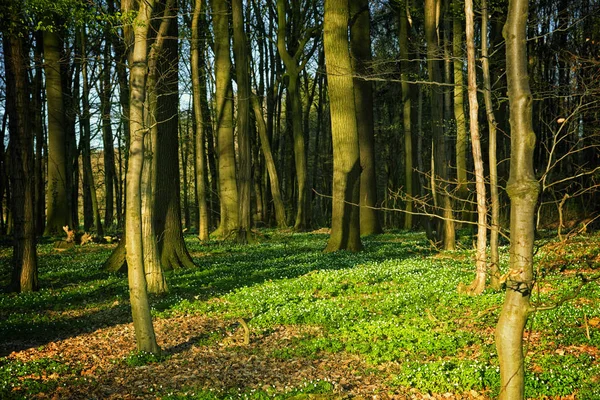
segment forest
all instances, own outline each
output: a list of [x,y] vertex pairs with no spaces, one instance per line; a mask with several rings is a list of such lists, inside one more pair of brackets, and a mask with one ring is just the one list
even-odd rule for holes
[[397,399],[600,399],[600,1],[590,0],[120,0],[0,0],[0,398],[5,399],[184,399],[345,399],[350,398]]

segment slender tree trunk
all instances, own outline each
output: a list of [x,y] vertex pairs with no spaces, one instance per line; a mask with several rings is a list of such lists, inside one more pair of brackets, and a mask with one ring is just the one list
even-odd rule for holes
[[[26,60],[27,54],[24,48],[22,36],[16,31],[3,35],[3,46],[7,88],[6,97],[6,110],[9,116],[10,150],[11,167],[10,182],[12,190],[11,213],[13,217],[13,248],[11,289],[18,292],[30,292],[39,289],[34,209],[33,140],[29,124],[29,99]],[[16,9],[11,16],[12,22],[17,22],[18,15]]]
[[250,238],[251,220],[251,198],[250,194],[252,185],[252,161],[250,147],[250,82],[247,38],[244,29],[243,7],[242,0],[232,0],[233,28],[233,51],[235,63],[237,90],[237,127],[239,168],[238,172],[239,208],[239,228],[236,240],[241,243],[247,243]]
[[468,78],[468,88],[470,131],[476,183],[478,223],[476,255],[476,276],[468,290],[470,294],[481,294],[485,288],[487,273],[486,263],[487,229],[487,215],[485,182],[483,164],[483,157],[479,132],[477,88],[476,75],[475,44],[473,0],[465,0],[466,30]]
[[160,352],[155,336],[147,293],[147,286],[144,267],[144,253],[142,236],[142,174],[144,155],[144,135],[148,134],[144,112],[146,96],[146,86],[148,66],[148,53],[147,44],[152,12],[155,4],[153,0],[140,2],[138,14],[133,22],[134,44],[131,56],[130,75],[130,141],[128,163],[127,178],[125,239],[127,251],[128,277],[130,292],[130,298],[138,351],[144,351],[156,354]]
[[407,198],[405,208],[404,229],[411,229],[413,226],[413,199],[414,194],[413,187],[413,178],[412,113],[412,86],[409,82],[412,69],[409,50],[409,24],[407,10],[408,4],[401,3],[399,11],[399,45],[400,51],[402,102],[405,157],[405,190]]
[[360,238],[359,198],[360,194],[360,160],[359,143],[354,96],[351,59],[348,49],[348,23],[349,17],[348,0],[325,0],[324,23],[324,44],[329,92],[332,133],[334,166],[332,220],[331,233],[325,252],[342,250],[357,251],[362,250],[362,244]]
[[444,135],[443,116],[443,94],[438,84],[442,82],[442,77],[439,59],[441,55],[438,43],[437,29],[440,10],[440,0],[425,0],[425,31],[427,43],[427,59],[429,78],[432,83],[431,94],[432,134],[433,132],[435,168],[432,168],[432,173],[438,183],[438,192],[441,222],[438,229],[438,236],[445,250],[451,250],[455,248],[455,227],[454,227],[452,206],[449,194],[447,193],[448,179],[448,162],[446,154],[446,143]]
[[532,99],[527,68],[526,32],[529,2],[525,0],[509,0],[507,21],[504,30],[504,35],[506,42],[506,61],[510,112],[511,144],[510,175],[507,190],[511,200],[510,233],[510,267],[506,284],[506,296],[496,329],[496,345],[499,359],[501,379],[500,399],[512,400],[524,398],[524,374],[523,333],[530,311],[530,295],[533,284],[534,213],[539,190],[533,167],[533,153],[536,139],[532,122]]
[[236,165],[234,145],[233,106],[233,96],[231,76],[230,44],[228,12],[227,2],[219,0],[211,0],[213,14],[214,46],[215,57],[216,105],[217,130],[218,140],[219,187],[221,206],[221,219],[219,227],[215,233],[219,237],[224,238],[228,236],[239,228],[238,209],[238,193],[236,181]]
[[[82,114],[80,118],[80,133],[82,154],[84,189],[87,190],[91,206],[93,226],[95,227],[96,233],[99,237],[103,237],[104,235],[99,209],[91,160],[91,133],[90,118],[91,112],[89,100],[89,89],[87,67],[87,55],[85,43],[86,37],[84,28],[81,32],[81,51],[82,59],[81,63],[82,89]],[[88,231],[90,227],[84,229]]]
[[195,159],[196,171],[196,193],[198,201],[199,224],[198,229],[198,236],[201,241],[207,241],[209,238],[209,222],[206,189],[206,169],[205,146],[205,135],[204,120],[202,115],[201,82],[201,78],[200,69],[204,67],[200,65],[200,52],[203,52],[199,36],[200,30],[200,19],[203,9],[203,4],[202,0],[195,0],[192,23],[191,59],[193,100],[196,134],[196,155]]
[[453,0],[454,4],[453,22],[454,90],[454,114],[456,125],[456,147],[457,195],[460,200],[460,208],[462,212],[461,220],[467,221],[471,220],[468,203],[465,201],[468,197],[467,176],[467,138],[466,121],[464,107],[464,92],[463,88],[464,84],[463,73],[464,58],[463,51],[463,37],[462,12],[461,1],[457,0]]
[[357,124],[359,139],[360,161],[361,168],[360,181],[360,231],[362,235],[378,234],[383,232],[381,225],[377,208],[377,189],[374,144],[374,132],[372,83],[364,78],[368,75],[369,65],[372,61],[371,50],[370,25],[370,14],[368,6],[368,0],[354,0],[350,2],[350,11],[354,21],[350,31],[353,68],[357,75],[354,79],[354,90]]
[[[103,67],[100,87],[101,115],[102,120],[104,175],[105,199],[105,204],[104,225],[105,229],[112,229],[114,218],[114,190],[115,170],[114,141],[112,129],[111,118],[111,46],[109,40],[105,40],[103,52]],[[112,33],[108,30],[106,30],[107,37]]]
[[265,124],[263,114],[258,100],[259,99],[252,95],[252,104],[263,153],[270,181],[272,195],[274,203],[277,225],[279,228],[283,228],[287,227],[285,213],[285,209],[281,195],[278,176],[269,141],[267,135],[267,128]]
[[72,216],[69,208],[70,200],[70,189],[67,185],[67,162],[69,162],[67,155],[67,140],[64,113],[63,94],[60,69],[60,40],[57,32],[44,31],[43,35],[48,116],[48,168],[47,201],[47,220],[44,235],[56,235],[62,232],[62,227],[67,225],[72,227]]
[[488,32],[488,9],[487,0],[482,0],[481,45],[482,63],[485,107],[488,124],[489,137],[488,144],[489,166],[491,201],[490,255],[490,264],[489,268],[490,280],[490,287],[495,290],[500,290],[499,274],[499,252],[498,248],[499,242],[499,212],[500,206],[498,190],[497,151],[497,135],[496,122],[493,107],[491,92],[491,83],[489,63],[487,34]]

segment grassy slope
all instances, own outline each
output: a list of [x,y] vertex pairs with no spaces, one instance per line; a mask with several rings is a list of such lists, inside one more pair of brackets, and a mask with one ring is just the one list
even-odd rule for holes
[[[193,352],[231,360],[242,359],[236,374],[265,374],[241,380],[228,380],[219,371],[174,384],[172,378],[152,385],[153,395],[219,397],[244,395],[257,398],[315,392],[357,395],[375,391],[382,396],[432,394],[494,397],[498,391],[499,374],[492,336],[503,294],[488,292],[476,298],[457,294],[457,285],[469,282],[473,274],[472,251],[435,254],[420,234],[389,234],[364,239],[365,251],[359,254],[322,254],[328,236],[319,234],[284,235],[269,231],[259,244],[244,247],[213,242],[202,244],[190,236],[187,243],[199,269],[169,272],[170,294],[153,298],[153,306],[167,358],[157,363],[145,356],[131,355],[131,340],[126,323],[130,322],[126,278],[99,270],[112,247],[95,245],[56,255],[50,245],[39,246],[42,291],[28,295],[0,295],[0,397],[19,397],[41,392],[51,398],[63,386],[82,388],[76,393],[88,393],[88,387],[117,386],[123,376],[150,367],[167,376],[172,371],[202,370]],[[529,326],[527,353],[528,367],[527,396],[536,398],[574,395],[578,398],[600,398],[599,380],[600,314],[598,282],[586,284],[577,298],[556,309],[534,315]],[[565,246],[549,243],[537,253],[540,282],[534,298],[549,304],[569,294],[579,283],[578,271],[592,277],[597,266],[600,237],[587,237]],[[125,337],[121,352],[113,353],[98,343],[96,361],[49,351],[55,345],[68,352],[76,341],[119,343],[114,336]],[[295,375],[291,370],[285,385],[272,385],[264,369],[248,360],[260,359],[283,370],[297,364],[309,365],[319,373]],[[250,346],[233,345],[239,317],[248,322],[252,333]],[[184,337],[174,326],[198,319],[196,335]],[[7,276],[10,257],[9,249],[0,250],[1,276]],[[150,392],[139,389],[138,397],[150,397]]]

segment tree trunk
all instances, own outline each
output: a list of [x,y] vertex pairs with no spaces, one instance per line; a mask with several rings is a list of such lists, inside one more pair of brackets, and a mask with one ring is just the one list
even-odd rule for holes
[[270,181],[271,191],[274,203],[277,225],[279,228],[283,228],[287,227],[285,213],[285,209],[281,195],[278,176],[269,141],[267,135],[267,128],[265,124],[263,114],[258,100],[259,99],[252,95],[252,104],[263,153]]
[[372,83],[364,78],[368,74],[371,61],[370,14],[368,6],[368,0],[355,0],[350,2],[350,11],[354,22],[351,27],[350,36],[353,67],[357,77],[354,80],[354,90],[357,124],[359,139],[360,163],[361,168],[360,179],[360,233],[363,235],[378,234],[383,232],[381,225],[377,208],[377,190],[374,145],[373,99],[372,94]]
[[198,234],[199,241],[207,241],[209,238],[209,222],[206,189],[206,176],[205,135],[205,122],[202,115],[201,82],[201,78],[200,69],[205,67],[200,65],[200,52],[204,51],[199,38],[200,28],[200,17],[203,11],[203,4],[202,0],[195,0],[193,14],[192,23],[191,58],[193,102],[196,133],[196,155],[195,159],[196,173],[196,191],[199,217]]
[[69,162],[67,155],[67,139],[64,114],[63,94],[60,67],[60,40],[57,32],[44,31],[43,39],[44,47],[46,86],[46,92],[48,112],[48,168],[47,201],[47,220],[44,235],[56,235],[63,232],[62,227],[67,225],[72,227],[71,211],[69,208],[71,191],[67,184],[67,162]]
[[477,236],[476,259],[476,276],[468,290],[469,293],[475,295],[481,294],[485,288],[487,270],[486,266],[487,226],[486,192],[483,165],[483,158],[479,133],[477,88],[476,75],[475,45],[473,0],[465,0],[466,29],[468,85],[469,113],[470,130],[476,182],[478,226]]
[[144,253],[142,237],[142,227],[141,202],[142,192],[141,182],[144,157],[144,135],[148,133],[144,113],[144,103],[146,99],[146,85],[148,66],[148,56],[147,43],[154,0],[149,0],[140,4],[138,14],[133,22],[134,40],[134,45],[130,61],[130,140],[127,175],[125,236],[127,252],[128,276],[132,313],[138,351],[144,351],[156,354],[160,352],[155,336],[147,293],[147,286],[144,268]]
[[[111,58],[111,48],[110,41],[106,40],[104,44],[103,59],[103,68],[100,86],[100,94],[102,126],[104,173],[105,201],[104,228],[109,230],[112,228],[114,219],[114,190],[115,170],[114,141],[111,120],[111,76],[110,72]],[[112,33],[107,29],[105,34],[108,36]]]
[[496,121],[494,113],[491,92],[491,83],[488,52],[488,42],[487,38],[488,26],[488,11],[487,0],[482,0],[481,45],[482,63],[485,107],[488,124],[489,137],[488,144],[489,166],[491,202],[490,253],[490,264],[489,268],[490,280],[490,287],[495,290],[500,290],[499,274],[499,252],[498,248],[499,242],[499,214],[500,204],[498,190],[497,151],[497,136]]
[[[22,36],[17,32],[3,35],[3,46],[7,89],[6,96],[6,110],[9,116],[10,150],[11,167],[10,182],[12,190],[11,213],[13,217],[13,248],[11,289],[17,292],[30,292],[39,289],[34,209],[33,140],[29,124],[29,100],[26,59],[27,54],[24,48]],[[16,23],[18,16],[17,12],[13,10],[12,21]]]
[[411,229],[413,226],[413,197],[415,194],[413,190],[413,177],[412,114],[412,86],[409,82],[412,70],[409,49],[409,24],[407,10],[408,4],[401,3],[399,11],[399,47],[400,53],[402,101],[405,156],[405,190],[407,198],[405,208],[404,229]]
[[251,231],[251,198],[250,194],[252,185],[252,161],[250,149],[250,82],[247,38],[244,29],[243,7],[242,0],[232,0],[233,28],[233,51],[235,62],[235,68],[237,88],[237,120],[238,154],[239,168],[238,172],[239,208],[239,229],[237,235],[237,241],[243,244],[249,242]]
[[236,165],[234,145],[233,106],[233,96],[231,76],[231,70],[228,10],[227,3],[220,0],[211,0],[213,15],[214,47],[215,59],[216,109],[218,144],[219,182],[219,187],[221,206],[221,218],[219,227],[215,233],[216,237],[225,238],[239,229],[238,210],[238,193],[236,181]]
[[349,15],[348,0],[326,0],[324,12],[324,44],[329,92],[333,147],[334,176],[333,181],[333,201],[331,234],[325,251],[329,252],[341,250],[358,251],[362,249],[360,234],[359,198],[360,194],[360,160],[359,143],[354,96],[351,59],[348,49],[348,21]]
[[[32,127],[35,137],[35,157],[34,166],[35,204],[34,208],[36,231],[37,236],[43,235],[45,223],[45,212],[46,208],[45,195],[45,174],[44,145],[46,142],[44,116],[45,114],[43,96],[43,49],[42,32],[36,32],[35,37],[34,64],[35,62],[35,75],[33,79],[31,102],[31,115]],[[4,158],[3,153],[0,157]]]
[[431,104],[432,130],[434,145],[434,153],[435,168],[432,168],[432,174],[437,182],[437,194],[442,222],[438,224],[438,239],[442,241],[443,249],[448,250],[455,249],[455,232],[452,207],[448,189],[448,161],[446,153],[446,143],[444,135],[443,116],[443,93],[439,86],[442,81],[441,69],[439,60],[441,56],[438,41],[437,29],[440,10],[440,0],[425,0],[425,31],[427,43],[427,59],[429,78],[432,83],[431,92]]
[[[91,207],[93,226],[95,227],[96,233],[99,237],[104,237],[103,227],[101,221],[91,160],[91,137],[89,91],[87,68],[87,55],[85,43],[86,38],[85,29],[82,28],[81,34],[81,50],[82,60],[81,64],[82,84],[82,114],[80,118],[80,133],[82,153],[84,191],[87,191]],[[89,231],[91,227],[86,227],[85,230]]]
[[532,99],[527,68],[526,32],[528,12],[528,0],[509,0],[508,14],[504,32],[506,43],[506,59],[511,135],[510,175],[507,187],[511,202],[510,231],[510,268],[506,283],[507,289],[504,303],[496,329],[496,345],[499,359],[501,379],[500,399],[524,399],[524,376],[523,333],[530,311],[530,295],[533,283],[534,212],[539,190],[533,167],[533,153],[536,139],[532,122]]
[[466,121],[464,107],[463,80],[463,43],[462,39],[463,35],[463,27],[461,21],[462,16],[461,1],[454,0],[453,6],[454,10],[453,17],[453,42],[454,86],[454,114],[456,125],[456,147],[457,195],[460,200],[460,208],[462,212],[461,220],[468,221],[472,219],[470,215],[468,202],[464,201],[468,199],[467,174],[467,140]]
[[[155,215],[155,230],[159,239],[158,243],[162,266],[163,270],[177,269],[183,267],[195,267],[184,242],[181,220],[180,169],[178,158],[179,97],[178,86],[178,27],[176,18],[164,17],[172,20],[168,25],[162,54],[159,58],[158,69],[162,84],[157,88],[159,96],[157,113],[158,131],[155,159],[156,186]],[[167,10],[170,16],[177,15],[176,10]],[[166,7],[170,9],[171,0]]]

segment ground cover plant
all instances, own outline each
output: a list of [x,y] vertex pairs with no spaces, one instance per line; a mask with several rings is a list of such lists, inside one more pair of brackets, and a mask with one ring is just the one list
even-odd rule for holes
[[[322,233],[295,234],[264,230],[256,244],[242,246],[227,242],[200,243],[192,236],[185,238],[197,268],[168,272],[169,294],[151,298],[158,339],[164,353],[162,357],[136,353],[125,275],[103,272],[102,265],[115,245],[95,244],[56,254],[50,242],[39,246],[41,291],[28,294],[0,294],[0,398],[186,398],[209,399],[232,398],[342,398],[378,396],[382,398],[494,398],[499,391],[499,376],[493,334],[503,296],[490,290],[475,298],[459,293],[458,286],[470,283],[474,273],[470,234],[461,235],[462,250],[438,253],[420,233],[398,232],[364,238],[365,251],[358,253],[321,253],[329,236]],[[533,314],[527,329],[527,398],[600,398],[600,313],[598,281],[581,284],[582,279],[593,279],[599,263],[600,236],[575,237],[563,242],[550,238],[538,241],[536,256],[537,278],[534,300],[542,308],[561,302],[560,307]],[[3,278],[9,274],[10,247],[0,249],[0,266]],[[506,247],[501,250],[504,271],[508,256]],[[249,345],[243,342],[249,333]]]

